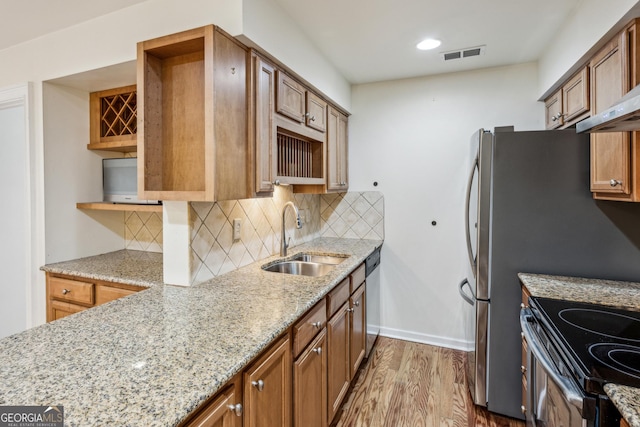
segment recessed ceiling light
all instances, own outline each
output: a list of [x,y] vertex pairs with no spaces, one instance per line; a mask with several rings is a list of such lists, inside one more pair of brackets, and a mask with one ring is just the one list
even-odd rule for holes
[[418,43],[416,47],[421,50],[428,50],[433,49],[441,45],[441,41],[436,39],[426,39]]

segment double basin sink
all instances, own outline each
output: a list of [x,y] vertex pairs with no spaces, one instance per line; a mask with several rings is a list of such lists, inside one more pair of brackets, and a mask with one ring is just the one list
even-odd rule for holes
[[304,253],[300,253],[290,259],[278,261],[274,263],[270,263],[262,266],[262,269],[266,271],[280,273],[298,275],[311,276],[315,277],[325,275],[334,269],[336,265],[340,264],[350,256],[346,255],[327,255]]

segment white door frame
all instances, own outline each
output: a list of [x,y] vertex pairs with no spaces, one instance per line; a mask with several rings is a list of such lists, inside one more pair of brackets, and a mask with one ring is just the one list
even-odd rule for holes
[[26,322],[27,328],[34,326],[33,299],[38,285],[37,276],[37,271],[33,271],[35,258],[34,247],[34,232],[36,225],[34,206],[35,199],[34,176],[34,172],[33,168],[35,163],[33,136],[31,121],[32,116],[31,112],[32,104],[31,100],[32,94],[32,90],[30,82],[18,85],[0,88],[0,110],[17,107],[24,106],[25,142],[24,146],[27,171],[25,179],[28,195],[23,207],[28,219],[28,225],[25,237],[25,245],[26,251],[25,255],[26,269],[24,277],[30,282],[26,284],[26,299],[25,303]]

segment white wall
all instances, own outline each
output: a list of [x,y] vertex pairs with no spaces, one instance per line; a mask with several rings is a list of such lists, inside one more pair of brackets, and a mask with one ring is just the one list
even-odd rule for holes
[[537,97],[541,97],[546,92],[560,79],[571,77],[565,73],[572,73],[573,66],[583,58],[588,57],[592,54],[593,48],[606,33],[620,21],[622,25],[626,24],[627,19],[621,20],[632,7],[638,8],[640,4],[637,0],[617,0],[604,2],[600,0],[582,0],[576,9],[563,25],[560,32],[553,37],[553,42],[545,50],[539,61],[539,87]]
[[[45,225],[46,263],[55,262],[124,249],[124,212],[83,211],[76,208],[76,202],[89,202],[102,200],[102,160],[104,153],[100,154],[86,149],[89,132],[89,94],[81,90],[45,83],[43,87],[44,133]],[[117,152],[110,155],[117,156]]]
[[538,85],[536,63],[453,74],[353,86],[349,141],[350,171],[350,191],[380,190],[385,196],[385,239],[381,272],[382,288],[382,334],[453,347],[465,348],[461,315],[464,303],[458,294],[457,285],[465,276],[468,264],[464,231],[464,196],[470,164],[470,136],[480,127],[491,129],[496,126],[514,125],[517,130],[543,129],[543,106],[536,101]]
[[272,0],[243,0],[244,4],[243,13],[243,36],[247,37],[320,90],[345,109],[349,110],[351,106],[351,90],[349,82],[341,75],[333,65],[329,63],[296,23],[289,16],[281,6]]

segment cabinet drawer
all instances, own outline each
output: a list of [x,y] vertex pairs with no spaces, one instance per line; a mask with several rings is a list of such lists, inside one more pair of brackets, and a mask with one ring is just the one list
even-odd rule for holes
[[351,293],[350,290],[350,278],[345,278],[342,282],[335,287],[327,296],[327,318],[330,318],[348,299]]
[[50,297],[55,299],[80,303],[82,304],[93,305],[94,301],[94,284],[80,281],[55,277],[50,277],[49,284]]
[[318,332],[324,328],[327,319],[326,314],[326,300],[322,299],[306,316],[295,324],[293,328],[293,347],[294,357],[297,357]]
[[363,263],[351,273],[350,278],[351,278],[350,285],[350,294],[354,292],[365,280],[365,272],[366,272],[364,263]]
[[127,296],[136,292],[131,290],[108,286],[102,285],[96,285],[95,305],[99,305]]

